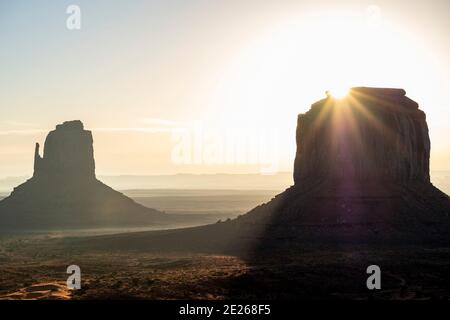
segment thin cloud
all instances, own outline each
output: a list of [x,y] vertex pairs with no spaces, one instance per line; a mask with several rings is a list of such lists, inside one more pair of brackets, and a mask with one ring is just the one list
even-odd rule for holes
[[[151,133],[168,133],[173,131],[173,128],[169,127],[138,127],[130,128],[122,127],[116,128],[91,128],[86,130],[101,132],[108,132],[112,133],[117,132],[122,132]],[[0,136],[19,135],[28,135],[45,134],[52,130],[50,129],[23,129],[21,130],[6,130],[0,131]]]
[[136,128],[93,128],[89,130],[100,132],[128,132],[147,133],[165,133],[172,132],[174,128],[162,127],[140,127]]
[[157,125],[173,127],[174,126],[180,126],[181,123],[176,121],[163,119],[155,118],[146,118],[142,119],[142,123]]
[[0,135],[4,136],[7,135],[31,135],[40,134],[48,132],[48,130],[42,129],[24,129],[22,130],[8,130],[0,131]]
[[182,123],[180,122],[165,119],[153,118],[145,118],[140,121],[151,126],[147,127],[123,127],[101,128],[92,128],[91,131],[106,132],[127,132],[148,133],[169,133],[173,131],[175,127],[180,127]]

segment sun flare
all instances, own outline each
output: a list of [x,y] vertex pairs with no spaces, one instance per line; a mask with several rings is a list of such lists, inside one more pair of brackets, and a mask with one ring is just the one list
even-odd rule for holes
[[[285,119],[293,118],[313,101],[323,96],[326,90],[338,100],[346,97],[351,87],[365,86],[382,87],[403,87],[412,92],[416,88],[434,87],[438,82],[437,74],[423,50],[392,23],[383,20],[376,26],[368,25],[363,13],[335,11],[337,12],[319,12],[292,17],[264,32],[245,47],[226,65],[217,86],[211,95],[210,110],[211,118],[217,117],[216,121],[225,126],[239,122],[246,124],[255,122],[255,116],[259,116],[257,123],[265,125],[279,123],[286,127]],[[406,77],[411,71],[411,65],[415,66],[417,74],[425,74],[428,81],[434,86],[423,86],[423,77]],[[295,122],[291,122],[290,127],[294,131]],[[240,114],[237,120],[235,114]]]
[[348,87],[336,87],[332,89],[331,89],[328,91],[329,95],[337,99],[341,99],[345,98],[348,94],[350,90]]

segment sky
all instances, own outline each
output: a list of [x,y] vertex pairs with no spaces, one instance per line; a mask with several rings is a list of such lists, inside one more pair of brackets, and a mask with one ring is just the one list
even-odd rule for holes
[[[22,0],[0,1],[0,177],[32,175],[34,142],[43,143],[47,132],[63,121],[79,119],[93,132],[97,173],[101,175],[199,173],[272,173],[291,170],[295,153],[295,128],[297,114],[307,111],[312,103],[324,97],[325,90],[340,92],[351,86],[401,87],[426,112],[432,144],[431,166],[433,170],[450,170],[450,104],[447,94],[450,90],[450,2],[446,0],[424,1],[390,1],[214,0],[115,1],[111,0]],[[70,4],[80,7],[80,30],[67,29],[67,8]]]

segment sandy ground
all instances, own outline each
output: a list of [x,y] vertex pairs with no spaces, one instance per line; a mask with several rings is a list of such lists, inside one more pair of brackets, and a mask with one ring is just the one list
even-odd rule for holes
[[52,282],[54,283],[39,283],[26,287],[20,289],[12,293],[6,294],[0,296],[0,300],[43,300],[41,299],[50,300],[66,300],[71,299],[71,291],[67,287],[66,283]]
[[[0,299],[210,299],[395,299],[399,300],[418,299],[429,299],[450,300],[450,248],[432,249],[407,249],[378,252],[359,250],[336,252],[324,250],[307,250],[299,254],[263,257],[249,261],[234,256],[191,254],[163,254],[139,252],[79,252],[66,248],[52,247],[49,242],[32,239],[11,239],[0,241]],[[366,267],[371,264],[380,265],[382,272],[382,291],[369,291],[366,286]],[[73,264],[81,266],[82,288],[74,291],[68,290],[65,284],[67,278],[66,267]]]

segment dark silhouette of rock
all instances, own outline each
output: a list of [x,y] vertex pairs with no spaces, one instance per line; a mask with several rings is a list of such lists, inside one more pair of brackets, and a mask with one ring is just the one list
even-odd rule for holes
[[312,245],[338,246],[359,245],[381,246],[439,244],[447,247],[450,243],[450,198],[430,183],[429,174],[430,143],[425,114],[418,108],[418,104],[405,96],[405,91],[400,89],[353,88],[345,99],[337,99],[330,96],[312,105],[311,110],[298,116],[297,141],[297,150],[294,168],[294,185],[267,203],[255,208],[245,215],[231,221],[202,227],[166,232],[146,233],[98,238],[95,245],[110,248],[140,248],[146,250],[164,249],[168,250],[221,251],[253,255],[267,250],[300,249]]
[[309,180],[316,181],[326,179],[361,181],[383,180],[387,183],[407,183],[415,181],[429,182],[429,167],[430,145],[427,125],[424,112],[418,109],[418,104],[406,97],[404,90],[397,89],[352,88],[348,98],[339,101],[330,97],[313,104],[311,110],[304,114],[299,115],[297,130],[297,151],[294,169],[294,180],[296,184]]
[[56,129],[50,132],[46,139],[44,149],[44,159],[39,156],[39,143],[36,144],[34,171],[34,177],[43,179],[48,178],[56,179],[57,178],[63,179],[64,178],[72,180],[95,180],[95,165],[93,151],[93,140],[91,131],[85,130],[81,121],[70,121],[56,126]]
[[55,130],[51,131],[46,138],[43,157],[39,156],[39,144],[35,144],[34,171],[33,177],[23,184],[15,188],[11,195],[0,202],[0,230],[6,231],[21,230],[44,230],[64,228],[88,228],[156,225],[180,221],[180,217],[165,214],[156,210],[144,207],[131,199],[107,186],[96,179],[93,149],[93,139],[90,131],[85,130],[81,121],[69,121],[57,126]]

